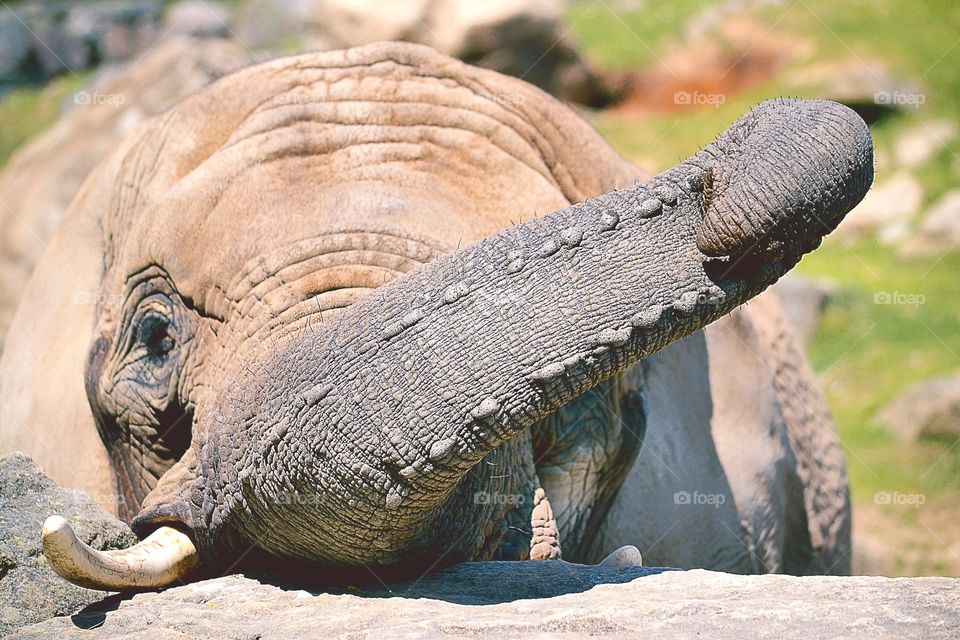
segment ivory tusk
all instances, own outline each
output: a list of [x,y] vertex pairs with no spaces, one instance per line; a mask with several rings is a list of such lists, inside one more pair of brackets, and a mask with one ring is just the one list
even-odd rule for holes
[[160,527],[144,540],[127,549],[111,551],[97,551],[78,539],[70,524],[58,514],[47,518],[43,526],[42,541],[43,552],[49,563],[58,574],[70,582],[86,588],[114,591],[133,589],[153,589],[167,586],[188,573],[199,564],[199,556],[193,543],[185,533],[171,527]]

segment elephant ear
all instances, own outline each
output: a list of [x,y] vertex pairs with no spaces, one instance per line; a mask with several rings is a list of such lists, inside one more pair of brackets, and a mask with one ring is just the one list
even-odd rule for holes
[[[100,229],[100,218],[109,201],[110,176],[116,172],[102,168],[90,176],[62,220],[37,265],[10,328],[0,362],[0,456],[18,450],[30,455],[57,483],[88,492],[106,511],[117,512],[113,476],[106,451],[101,443],[85,391],[84,368],[93,333],[104,262],[104,241]],[[115,154],[107,164],[118,161]]]

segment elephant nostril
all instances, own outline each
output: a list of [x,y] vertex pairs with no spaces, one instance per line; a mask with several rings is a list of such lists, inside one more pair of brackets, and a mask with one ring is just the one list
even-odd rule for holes
[[181,459],[191,444],[192,438],[193,412],[173,403],[157,414],[157,440],[155,444],[156,449],[161,456],[173,462]]
[[753,251],[731,258],[711,258],[704,261],[703,265],[706,275],[715,283],[733,280],[739,280],[747,278],[755,278],[765,270],[771,270],[773,265],[777,263],[779,259],[775,259],[763,252]]

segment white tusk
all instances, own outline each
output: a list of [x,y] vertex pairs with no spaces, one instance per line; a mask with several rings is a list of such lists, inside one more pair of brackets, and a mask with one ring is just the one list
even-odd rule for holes
[[634,545],[626,545],[616,550],[599,563],[598,566],[613,568],[619,568],[642,567],[642,557],[640,552]]
[[115,591],[131,589],[152,589],[166,586],[185,575],[199,564],[199,558],[196,548],[187,535],[171,527],[160,527],[144,540],[127,549],[102,552],[93,549],[79,539],[68,522],[58,514],[47,518],[43,526],[42,541],[43,552],[49,563],[60,576],[77,585],[93,589]]

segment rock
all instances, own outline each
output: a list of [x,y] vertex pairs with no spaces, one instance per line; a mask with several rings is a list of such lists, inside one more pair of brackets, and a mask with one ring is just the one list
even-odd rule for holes
[[27,26],[11,11],[8,9],[0,13],[0,83],[7,82],[30,81],[29,57],[33,46],[33,38]]
[[930,578],[741,576],[700,570],[649,572],[637,579],[630,569],[622,572],[634,580],[620,584],[599,584],[597,568],[549,562],[469,563],[381,593],[320,594],[284,589],[240,576],[224,577],[92,606],[71,618],[57,618],[19,630],[10,638],[31,639],[86,637],[92,633],[102,640],[135,636],[144,639],[194,638],[389,637],[406,638],[464,637],[478,638],[609,637],[737,638],[830,637],[861,638],[894,637],[952,638],[960,631],[960,579]]
[[92,62],[92,42],[87,41],[84,33],[71,33],[67,27],[69,20],[69,10],[65,5],[37,4],[26,5],[18,10],[18,19],[23,21],[32,32],[34,39],[30,54],[36,70],[35,79],[39,81],[45,81],[59,74],[86,69]]
[[954,440],[960,436],[960,373],[916,383],[878,411],[876,419],[901,441],[912,442],[922,437],[936,437]]
[[835,296],[836,288],[833,284],[825,281],[808,279],[797,275],[789,274],[777,282],[774,288],[780,300],[785,313],[797,335],[804,344],[808,343],[818,329],[823,312]]
[[438,31],[446,36],[447,41],[438,43],[440,49],[469,63],[523,79],[566,101],[600,107],[610,99],[609,91],[598,74],[585,60],[563,21],[565,2],[558,0],[505,0],[477,3],[466,0],[448,0],[448,16],[453,19],[454,28],[443,28]]
[[[222,40],[197,40],[181,37],[168,39],[155,47],[131,65],[108,73],[92,86],[74,95],[71,107],[55,125],[16,151],[0,175],[0,251],[0,346],[31,272],[54,228],[89,173],[100,161],[135,126],[146,119],[164,111],[217,78],[250,62],[250,54],[239,44]],[[81,299],[87,292],[76,292]]]
[[43,521],[51,514],[61,514],[74,525],[80,538],[97,549],[125,548],[136,541],[136,537],[125,524],[102,512],[91,498],[80,492],[61,488],[52,480],[27,456],[16,453],[0,460],[0,637],[20,626],[48,619],[54,616],[70,614],[108,595],[104,592],[80,588],[64,581],[47,564],[40,549],[40,533]]
[[[160,2],[156,0],[104,0],[94,3],[74,3],[52,2],[17,4],[12,8],[5,6],[0,22],[0,85],[43,81],[62,73],[75,73],[106,62],[127,60],[144,51],[155,43],[159,35]],[[28,41],[25,50],[23,29],[27,29]]]
[[918,229],[914,236],[901,246],[899,253],[902,257],[912,257],[924,255],[939,254],[952,249],[960,249],[960,189],[951,189],[932,205],[920,224]]
[[[160,4],[144,0],[143,2],[98,3],[89,8],[91,15],[89,19],[103,25],[100,30],[94,30],[94,36],[99,57],[94,59],[95,63],[100,60],[109,62],[128,60],[145,51],[156,42],[160,34]],[[72,15],[77,17],[77,10],[73,10]]]
[[402,0],[386,3],[365,0],[248,0],[241,11],[237,28],[238,38],[252,48],[281,48],[294,43],[301,48],[318,50],[344,48],[385,40],[400,40],[425,44],[465,61],[524,79],[563,99],[584,104],[599,105],[609,98],[605,82],[588,64],[571,38],[563,21],[566,0],[490,0],[483,2],[468,0]]
[[167,32],[172,34],[199,37],[227,37],[230,32],[229,26],[231,17],[229,11],[223,5],[203,0],[181,0],[168,8],[164,20],[164,27]]
[[896,161],[901,167],[916,168],[930,161],[940,151],[947,148],[956,137],[958,132],[957,124],[949,120],[936,120],[928,122],[923,122],[905,131],[894,142],[894,153]]
[[901,171],[873,186],[866,196],[843,220],[837,229],[837,233],[850,237],[860,237],[869,233],[879,233],[887,243],[892,243],[901,238],[908,232],[910,222],[920,210],[924,195],[923,187],[913,175],[905,171]]
[[[297,48],[305,49],[302,42],[310,30],[311,19],[310,13],[313,0],[245,0],[240,7],[234,30],[238,39],[252,49],[257,50],[281,48],[295,44]],[[395,3],[389,3],[392,8]]]

